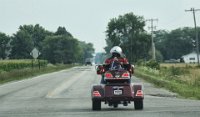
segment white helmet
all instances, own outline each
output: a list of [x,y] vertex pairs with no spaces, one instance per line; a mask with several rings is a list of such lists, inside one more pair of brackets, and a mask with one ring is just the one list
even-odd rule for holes
[[114,46],[110,51],[111,54],[116,53],[120,55],[121,57],[122,53],[122,49],[118,46]]

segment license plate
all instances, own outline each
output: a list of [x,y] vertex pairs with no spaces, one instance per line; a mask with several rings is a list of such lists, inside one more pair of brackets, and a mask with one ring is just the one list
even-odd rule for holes
[[122,95],[122,90],[114,90],[114,95]]

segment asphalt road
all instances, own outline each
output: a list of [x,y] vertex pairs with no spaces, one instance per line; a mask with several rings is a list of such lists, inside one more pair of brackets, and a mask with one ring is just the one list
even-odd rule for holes
[[144,103],[144,110],[140,111],[135,111],[133,103],[126,107],[124,107],[121,105],[116,109],[109,107],[106,105],[102,104],[102,111],[91,111],[91,104],[90,92],[92,84],[96,84],[100,82],[100,77],[95,74],[94,66],[87,66],[85,67],[78,67],[53,73],[47,74],[32,78],[20,81],[8,83],[0,86],[0,117],[73,117],[126,117],[131,117],[129,116],[138,117],[200,117],[200,101],[194,100],[185,99],[177,98],[177,95],[166,90],[157,88],[152,85],[134,77],[132,78],[133,82],[143,83],[144,87],[145,96]]

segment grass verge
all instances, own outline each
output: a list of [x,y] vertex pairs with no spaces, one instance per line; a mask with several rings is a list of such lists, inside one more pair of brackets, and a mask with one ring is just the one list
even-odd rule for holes
[[181,96],[187,98],[196,99],[200,100],[200,90],[199,86],[191,85],[188,84],[180,81],[181,80],[177,80],[177,76],[169,77],[171,76],[163,76],[162,74],[154,73],[154,71],[152,70],[147,70],[142,67],[138,67],[135,71],[135,76],[143,79],[154,84],[159,87],[165,88],[173,92],[177,93]]
[[7,72],[1,72],[0,75],[0,84],[6,83],[12,81],[21,80],[27,78],[28,78],[39,75],[43,74],[57,71],[73,67],[75,65],[64,65],[58,64],[60,65],[48,65],[45,67],[41,67],[41,69],[37,68],[27,68],[14,70]]

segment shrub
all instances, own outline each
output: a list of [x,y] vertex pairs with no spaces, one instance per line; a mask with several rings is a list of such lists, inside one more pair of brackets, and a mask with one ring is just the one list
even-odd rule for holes
[[169,74],[173,76],[178,75],[182,75],[188,73],[189,73],[189,72],[188,68],[184,68],[171,66],[169,69]]
[[145,65],[145,61],[143,59],[139,59],[136,63],[136,65],[140,66],[144,66]]
[[196,68],[200,68],[200,65],[197,65]]
[[147,62],[146,65],[146,66],[151,68],[154,69],[158,69],[159,71],[160,67],[160,64],[154,60],[151,60]]

